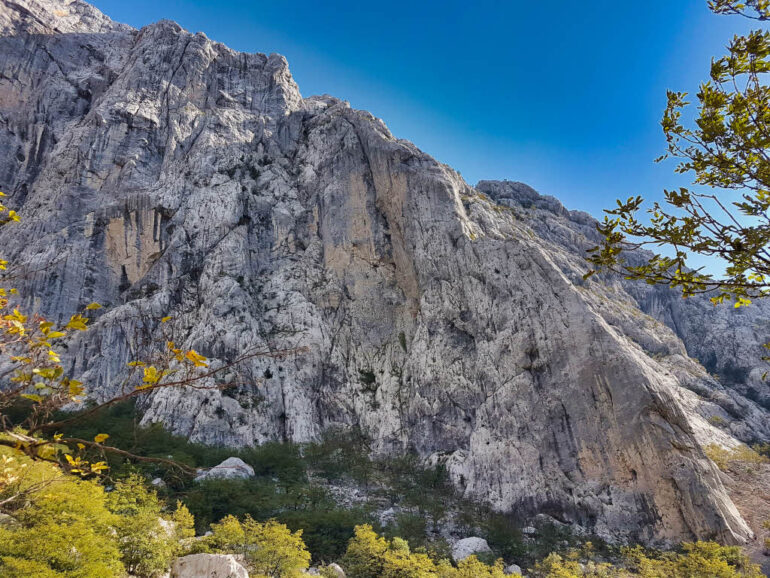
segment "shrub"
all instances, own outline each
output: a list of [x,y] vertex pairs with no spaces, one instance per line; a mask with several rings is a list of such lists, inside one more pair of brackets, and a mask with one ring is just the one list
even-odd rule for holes
[[389,546],[387,541],[376,534],[369,524],[355,527],[353,538],[349,542],[342,564],[350,578],[377,578],[381,576],[384,568],[384,556]]
[[709,417],[707,421],[711,424],[717,427],[722,427],[726,425],[727,425],[727,421],[723,418],[717,415],[713,415]]
[[484,563],[478,559],[474,554],[459,562],[456,568],[452,567],[447,561],[442,561],[437,568],[437,576],[440,578],[504,578],[505,575],[502,560],[498,560],[490,565]]
[[180,539],[194,537],[194,519],[185,506],[179,503],[171,521],[163,518],[163,505],[155,492],[147,488],[143,479],[137,475],[133,475],[117,483],[114,490],[107,497],[107,508],[116,515],[114,527],[118,537],[122,560],[128,572],[134,575],[148,578],[160,574],[167,568],[174,557],[181,553]]
[[641,576],[652,578],[658,576],[664,576],[672,578],[759,578],[763,576],[758,565],[753,564],[742,552],[740,548],[733,546],[722,546],[714,542],[684,543],[680,553],[664,553],[654,557],[645,552],[641,547],[627,548],[623,550],[624,558],[629,567]]
[[49,463],[31,460],[23,456],[10,454],[10,450],[2,449],[0,453],[3,480],[0,484],[0,500],[11,500],[4,504],[3,510],[13,515],[19,525],[0,527],[0,575],[9,578],[47,577],[98,578],[121,575],[123,571],[118,543],[112,529],[116,520],[114,515],[107,509],[104,491],[97,483],[64,475],[59,468]]
[[485,564],[473,556],[461,561],[456,568],[445,559],[437,563],[425,553],[411,551],[408,542],[400,538],[396,537],[389,541],[377,535],[369,524],[356,527],[354,537],[350,540],[348,549],[342,562],[349,578],[500,578],[504,577],[502,560],[498,560],[492,565]]
[[733,449],[729,449],[717,444],[711,444],[703,448],[706,454],[715,464],[721,471],[728,471],[733,464],[754,465],[768,463],[768,458],[745,445],[741,445]]
[[274,520],[261,523],[247,515],[242,523],[233,516],[227,516],[219,522],[212,525],[212,535],[207,539],[213,551],[228,553],[235,552],[244,555],[250,571],[257,574],[272,577],[292,578],[301,575],[301,571],[309,565],[311,558],[302,539],[302,531],[291,532],[286,526]]

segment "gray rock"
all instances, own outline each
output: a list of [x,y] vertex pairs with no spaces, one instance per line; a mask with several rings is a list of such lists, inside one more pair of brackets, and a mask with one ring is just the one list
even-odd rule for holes
[[[272,354],[253,357],[194,388],[161,390],[141,400],[144,425],[158,422],[196,442],[242,446],[277,440],[301,442],[317,439],[327,428],[357,426],[369,437],[375,455],[415,451],[422,457],[439,456],[460,494],[502,510],[532,516],[544,508],[569,524],[592,524],[590,530],[607,539],[654,543],[706,537],[739,543],[751,535],[702,449],[706,443],[735,444],[751,432],[770,440],[765,389],[742,341],[758,342],[768,309],[712,313],[701,300],[685,306],[669,292],[639,288],[607,275],[584,283],[584,249],[592,240],[592,220],[521,184],[466,184],[456,172],[391,134],[381,121],[330,96],[302,98],[283,56],[239,53],[165,20],[137,30],[114,22],[80,0],[0,0],[0,186],[24,220],[0,231],[2,254],[27,268],[17,284],[25,307],[60,323],[92,301],[102,302],[90,329],[70,342],[68,363],[98,400],[123,388],[127,362],[149,353],[138,344],[164,340],[157,319],[167,315],[180,347],[197,349],[218,369],[253,348]],[[732,418],[727,429],[715,428],[707,421],[717,407]],[[721,376],[733,375],[733,381],[717,382],[688,352]]]
[[523,572],[520,566],[515,564],[512,564],[505,567],[504,572],[507,575],[521,575],[524,573]]
[[391,507],[379,513],[378,517],[380,525],[384,527],[393,524],[395,521],[397,513],[396,509],[393,507]]
[[176,559],[172,565],[171,578],[248,578],[248,571],[232,555],[214,554],[193,554]]
[[155,478],[149,483],[154,486],[160,488],[162,488],[166,486],[166,484],[163,479],[159,478]]
[[246,479],[254,477],[255,473],[252,467],[239,458],[235,457],[229,457],[218,465],[202,472],[193,479],[198,482],[211,479],[222,479],[235,478]]
[[4,513],[0,513],[0,528],[13,529],[21,527],[20,522],[14,517],[8,514]]
[[326,566],[326,569],[332,571],[337,578],[345,578],[346,575],[342,567],[335,563],[333,563]]
[[478,537],[469,537],[457,541],[452,547],[452,556],[456,563],[474,554],[490,553],[492,551],[485,539]]
[[534,535],[537,533],[537,529],[531,526],[527,526],[521,529],[522,533],[526,535]]

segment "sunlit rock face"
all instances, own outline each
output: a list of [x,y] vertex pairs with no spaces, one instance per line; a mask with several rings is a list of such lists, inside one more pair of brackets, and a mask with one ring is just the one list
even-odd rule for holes
[[[84,376],[96,398],[119,390],[127,363],[141,353],[143,343],[171,330],[176,341],[222,365],[253,347],[292,354],[254,358],[219,376],[221,390],[165,390],[144,401],[144,422],[160,422],[195,441],[245,446],[271,440],[309,441],[335,426],[361,428],[377,453],[417,452],[432,463],[444,463],[461,493],[523,517],[541,512],[611,538],[653,542],[712,537],[741,542],[750,534],[702,449],[706,443],[737,444],[736,438],[768,437],[765,409],[741,394],[766,386],[740,378],[723,387],[688,355],[713,357],[712,372],[735,366],[752,375],[754,357],[716,344],[746,336],[745,323],[697,304],[680,305],[669,292],[636,287],[612,278],[583,281],[585,246],[591,242],[592,220],[515,183],[466,184],[456,172],[391,134],[383,122],[330,96],[302,98],[282,56],[238,53],[165,20],[138,30],[114,23],[85,2],[58,0],[0,0],[0,186],[25,217],[21,225],[0,231],[2,252],[24,266],[27,274],[18,284],[28,306],[61,321],[93,300],[105,304],[91,330],[69,346],[71,372]],[[761,324],[765,310],[758,308],[738,319]],[[719,430],[707,421],[715,414],[730,424]],[[724,333],[699,338],[699,330]],[[162,328],[156,319],[173,316]]]

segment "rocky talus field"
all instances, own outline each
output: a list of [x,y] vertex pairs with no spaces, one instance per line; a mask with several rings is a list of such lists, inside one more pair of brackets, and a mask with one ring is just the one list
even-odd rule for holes
[[392,134],[383,121],[330,95],[303,97],[282,55],[243,54],[165,20],[137,30],[115,22],[81,0],[0,0],[0,186],[24,220],[0,233],[3,256],[23,265],[24,275],[17,285],[26,307],[61,321],[93,301],[103,304],[92,329],[69,347],[67,368],[88,383],[95,398],[115,394],[126,366],[163,329],[221,366],[252,347],[291,354],[255,357],[221,376],[220,390],[163,390],[142,401],[143,423],[158,422],[195,442],[247,446],[274,440],[309,442],[331,428],[357,427],[370,439],[373,456],[416,452],[427,463],[444,465],[455,488],[465,497],[523,517],[541,514],[607,538],[665,544],[696,538],[756,544],[763,538],[758,505],[744,489],[754,483],[720,471],[706,455],[708,448],[770,441],[770,389],[763,379],[762,344],[769,338],[770,309],[761,303],[737,310],[606,275],[584,281],[586,249],[596,242],[595,220],[515,181],[484,181],[470,186],[457,172]]

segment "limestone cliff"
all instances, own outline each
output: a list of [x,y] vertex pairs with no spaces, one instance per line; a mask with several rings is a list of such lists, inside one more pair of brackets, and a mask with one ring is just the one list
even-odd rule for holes
[[[750,533],[702,449],[705,442],[768,437],[765,409],[743,394],[766,387],[748,380],[751,360],[717,344],[745,336],[745,323],[694,305],[678,305],[671,293],[635,288],[611,278],[582,282],[582,250],[592,235],[590,217],[568,213],[556,201],[533,196],[528,209],[502,182],[468,186],[457,173],[389,132],[383,122],[330,96],[302,98],[282,56],[238,53],[165,20],[138,30],[114,23],[80,0],[0,0],[0,187],[25,217],[20,227],[0,233],[2,252],[25,266],[26,275],[19,285],[28,305],[60,320],[94,300],[106,305],[92,329],[70,347],[72,372],[84,375],[95,397],[113,391],[138,342],[158,333],[157,318],[168,314],[178,341],[221,364],[253,346],[302,349],[288,359],[254,358],[226,378],[221,391],[166,390],[145,401],[145,422],[159,421],[192,439],[210,443],[253,444],[272,439],[311,440],[332,426],[358,426],[371,438],[374,452],[412,451],[445,464],[455,484],[467,496],[522,515],[542,512],[613,537],[657,541],[710,537],[742,542]],[[688,351],[718,372],[737,366],[727,386],[710,377]],[[729,417],[730,427],[721,430],[707,423],[713,413]],[[764,308],[739,318],[762,324]],[[699,339],[699,327],[723,333]]]

